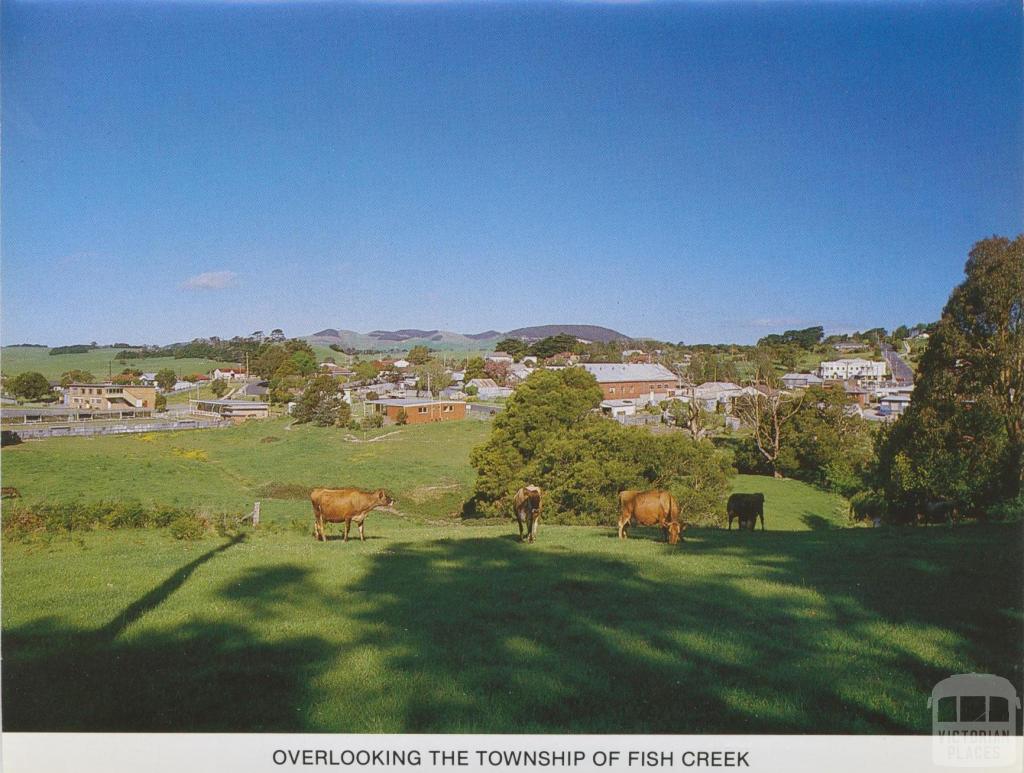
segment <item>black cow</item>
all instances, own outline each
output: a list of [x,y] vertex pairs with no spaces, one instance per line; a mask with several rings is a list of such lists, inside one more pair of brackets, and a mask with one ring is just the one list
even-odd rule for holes
[[738,519],[740,528],[746,528],[752,531],[756,528],[757,517],[761,518],[762,531],[765,531],[764,516],[764,493],[737,493],[730,496],[727,503],[728,530],[731,530],[731,525],[734,518]]
[[939,499],[937,500],[925,500],[918,508],[916,514],[916,521],[918,525],[926,525],[930,523],[945,523],[950,526],[956,525],[959,520],[959,511],[955,503],[950,500]]

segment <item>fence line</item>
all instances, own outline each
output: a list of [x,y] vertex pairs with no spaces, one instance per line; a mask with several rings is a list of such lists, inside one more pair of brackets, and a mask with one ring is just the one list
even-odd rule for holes
[[231,421],[206,422],[191,420],[170,422],[151,422],[140,424],[130,424],[99,426],[54,426],[20,427],[12,430],[23,440],[32,439],[44,439],[56,437],[70,437],[104,435],[130,434],[152,432],[182,430],[217,429],[233,426]]

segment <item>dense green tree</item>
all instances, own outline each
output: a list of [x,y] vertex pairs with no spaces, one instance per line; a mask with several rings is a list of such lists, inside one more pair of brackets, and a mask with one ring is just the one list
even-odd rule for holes
[[567,334],[557,334],[540,340],[530,346],[528,350],[529,354],[542,359],[564,352],[579,352],[582,346],[574,336]]
[[440,361],[433,359],[412,368],[418,382],[417,388],[425,390],[429,389],[435,397],[451,384],[451,376]]
[[520,339],[516,338],[505,338],[495,344],[495,351],[505,352],[513,357],[518,362],[523,355],[527,354],[528,347],[526,343]]
[[822,341],[824,334],[824,329],[820,325],[799,330],[789,330],[781,334],[771,334],[762,338],[758,342],[758,346],[773,346],[793,344],[803,349],[809,350]]
[[355,364],[353,368],[355,374],[355,378],[360,381],[371,381],[376,378],[380,370],[372,361],[363,361]]
[[311,422],[319,426],[342,426],[348,423],[351,415],[349,406],[342,398],[337,381],[329,375],[321,375],[310,380],[295,405],[292,414],[297,424]]
[[38,372],[30,371],[18,374],[6,382],[7,391],[15,397],[30,400],[40,400],[52,396],[52,389],[47,378]]
[[177,377],[173,369],[165,368],[157,372],[155,378],[157,384],[163,391],[169,391],[177,381]]
[[778,469],[784,475],[837,491],[847,496],[864,488],[874,458],[872,426],[851,410],[852,404],[843,390],[837,388],[827,389],[813,387],[807,390],[798,410],[782,428],[781,450],[777,462]]
[[486,367],[486,361],[481,357],[473,357],[468,360],[464,373],[464,381],[467,382],[473,379],[483,378],[487,378]]
[[221,398],[231,389],[226,379],[214,379],[211,384],[211,390],[216,398]]
[[471,463],[478,472],[475,491],[475,502],[483,509],[493,508],[514,491],[523,470],[546,440],[574,425],[600,404],[603,394],[594,377],[582,369],[571,368],[559,371],[539,370],[530,375],[509,398],[504,411],[495,418],[490,439],[471,453]]
[[907,508],[927,497],[945,496],[982,511],[999,498],[1012,499],[1020,493],[1024,454],[1024,235],[1012,240],[997,236],[976,243],[965,266],[965,280],[953,290],[920,361],[912,404],[879,446],[879,480],[891,499]]
[[431,353],[429,348],[424,345],[417,345],[410,349],[405,359],[412,365],[423,365],[431,360]]

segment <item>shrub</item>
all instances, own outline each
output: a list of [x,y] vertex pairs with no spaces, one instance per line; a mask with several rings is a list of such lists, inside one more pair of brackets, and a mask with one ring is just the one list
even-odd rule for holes
[[104,519],[99,513],[94,511],[94,515],[100,517],[105,525],[111,528],[141,528],[151,524],[151,513],[140,502],[133,500],[124,500],[105,506],[106,514]]
[[180,514],[171,521],[169,525],[169,532],[175,539],[184,540],[192,540],[201,538],[206,532],[208,527],[207,523],[194,512],[186,512]]
[[993,520],[1014,522],[1024,520],[1024,494],[1012,499],[1004,500],[988,508],[987,512],[987,516]]
[[397,414],[396,419],[396,425],[406,425],[408,422],[408,414],[404,408],[400,408]]

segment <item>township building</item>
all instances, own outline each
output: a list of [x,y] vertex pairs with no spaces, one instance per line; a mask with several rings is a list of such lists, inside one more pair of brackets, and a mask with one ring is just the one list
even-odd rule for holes
[[823,379],[812,373],[787,373],[780,379],[786,389],[791,389],[806,388],[812,386],[822,386]]
[[250,419],[261,419],[269,417],[269,405],[263,402],[233,399],[202,399],[198,400],[190,400],[190,411],[195,414],[215,416],[219,418],[229,419],[237,423]]
[[397,422],[400,412],[404,410],[407,424],[414,424],[438,422],[464,419],[466,414],[466,405],[465,401],[413,397],[409,398],[386,398],[365,401],[371,406],[373,411],[384,416],[388,420],[393,423]]
[[224,380],[246,380],[246,375],[245,370],[233,368],[218,368],[213,371],[212,376],[215,380],[221,379]]
[[872,361],[858,358],[821,362],[817,373],[824,380],[846,380],[854,378],[870,380],[881,380],[886,376],[887,366],[884,361]]
[[678,377],[661,364],[640,364],[626,363],[620,364],[604,363],[582,364],[583,368],[593,375],[602,389],[604,400],[635,400],[640,406],[650,402],[659,402],[673,397],[679,385]]
[[80,410],[105,411],[114,411],[138,409],[155,409],[156,386],[119,385],[111,383],[99,383],[97,384],[70,384],[67,389],[64,402],[67,407]]

